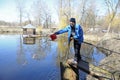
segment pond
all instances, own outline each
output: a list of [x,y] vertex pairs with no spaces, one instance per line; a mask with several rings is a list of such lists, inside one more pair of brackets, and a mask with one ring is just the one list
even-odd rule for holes
[[[0,35],[0,80],[59,80],[61,79],[60,74],[60,61],[64,60],[65,54],[66,53],[68,52],[67,47],[65,47],[67,43],[67,40],[64,40],[64,38],[62,38],[56,41],[50,41],[49,38],[45,37],[39,38],[25,38],[21,35]],[[93,64],[98,65],[100,61],[101,60],[106,56],[95,48],[84,44],[83,43],[81,50],[82,58],[88,61]],[[73,55],[74,55],[74,51],[72,45],[72,43],[70,49],[70,54]],[[86,58],[87,57],[89,58]]]

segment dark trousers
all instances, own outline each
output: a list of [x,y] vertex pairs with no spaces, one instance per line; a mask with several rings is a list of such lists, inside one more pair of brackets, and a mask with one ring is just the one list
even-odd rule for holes
[[74,40],[74,46],[75,56],[74,57],[77,62],[79,62],[79,61],[81,58],[80,51],[81,47],[81,43],[78,43],[78,41]]

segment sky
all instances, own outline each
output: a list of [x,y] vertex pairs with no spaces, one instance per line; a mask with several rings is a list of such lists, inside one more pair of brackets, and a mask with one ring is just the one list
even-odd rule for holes
[[[19,22],[19,16],[18,13],[19,15],[16,5],[17,7],[16,3],[16,0],[0,0],[0,20],[2,20],[8,22]],[[33,2],[38,0],[22,0],[27,4],[25,8],[26,8],[26,12],[30,10],[32,5],[33,5]],[[55,10],[54,11],[52,7],[55,6],[52,4],[56,4],[54,2],[54,0],[47,0],[47,5],[48,4],[51,4],[48,6],[52,8],[49,9],[53,10],[50,12],[54,12]],[[55,16],[54,13],[53,16]],[[46,0],[45,0],[45,1],[46,1]]]
[[[16,5],[16,1],[15,3],[16,0],[0,0],[0,20],[2,20],[8,22],[19,22],[19,17]],[[35,0],[23,0],[26,4],[27,2],[26,11],[29,10],[30,10],[31,6]],[[47,2],[51,8],[49,8],[53,11],[50,12],[54,12],[56,10],[53,10],[53,7],[55,7],[55,5],[54,0],[47,0]],[[97,2],[97,7],[98,9],[102,7],[100,6],[104,6],[100,4],[102,4],[102,0],[96,0]],[[102,8],[99,12],[102,14],[103,12]],[[54,14],[51,15],[54,17],[56,17],[56,15]]]
[[[18,22],[19,18],[18,15],[19,17],[18,13],[16,5],[17,7],[16,2],[15,0],[0,0],[0,20],[6,21],[9,22]],[[28,6],[27,5],[28,10],[30,7],[29,7],[32,3],[34,0],[29,1],[31,0],[23,0],[26,1],[26,2]]]
[[[16,8],[15,10],[15,3],[13,3],[13,0],[0,0],[0,20],[11,21],[9,20],[14,21],[16,18],[17,20],[16,14],[12,12],[15,12]],[[8,5],[9,5],[9,6],[8,7]]]

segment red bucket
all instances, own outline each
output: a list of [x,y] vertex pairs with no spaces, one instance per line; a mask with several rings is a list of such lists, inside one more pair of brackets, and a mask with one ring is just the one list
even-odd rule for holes
[[50,35],[51,40],[55,41],[53,40],[57,39],[57,36],[55,34],[51,34],[53,35]]

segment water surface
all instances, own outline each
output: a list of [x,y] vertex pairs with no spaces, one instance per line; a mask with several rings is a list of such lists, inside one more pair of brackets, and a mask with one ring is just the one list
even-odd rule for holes
[[[60,61],[62,61],[68,51],[68,49],[66,45],[67,44],[66,40],[60,39],[57,41],[51,41],[47,38],[44,37],[40,38],[23,38],[22,35],[0,35],[0,80],[60,80],[60,69],[59,65]],[[106,56],[97,50],[97,49],[84,44],[83,45],[81,49],[82,58],[84,59],[83,55],[84,56],[88,57],[88,61],[91,63],[98,65],[98,63]],[[73,57],[74,53],[74,50],[71,44],[70,51],[70,53]]]
[[[59,80],[60,78],[60,71],[58,63],[57,65],[56,56],[57,58],[56,50],[53,49],[56,49],[57,44],[54,42],[48,41],[50,42],[44,42],[44,40],[40,39],[35,39],[35,44],[23,44],[23,38],[19,35],[1,35],[0,38],[0,80]],[[50,45],[50,44],[54,44],[55,45]]]

